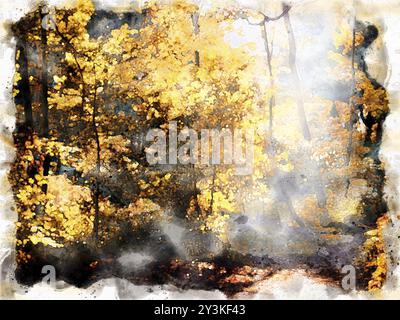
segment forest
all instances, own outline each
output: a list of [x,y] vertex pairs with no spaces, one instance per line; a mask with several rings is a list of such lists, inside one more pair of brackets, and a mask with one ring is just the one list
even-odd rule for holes
[[[181,288],[218,289],[228,294],[239,292],[279,270],[300,268],[340,285],[342,266],[353,265],[357,271],[358,289],[377,290],[384,282],[387,271],[382,230],[389,221],[383,194],[385,174],[379,155],[383,123],[389,111],[386,89],[369,75],[364,56],[372,43],[382,41],[377,27],[366,22],[341,17],[329,41],[329,49],[323,60],[328,67],[323,71],[325,81],[311,94],[302,78],[299,56],[305,39],[297,38],[291,7],[280,3],[273,14],[233,6],[215,7],[204,10],[185,0],[166,4],[154,3],[122,12],[97,9],[90,0],[77,0],[71,7],[51,8],[43,4],[11,26],[16,42],[15,71],[13,94],[17,111],[17,124],[14,139],[17,155],[9,175],[15,198],[18,215],[17,230],[17,280],[29,286],[41,280],[43,265],[55,265],[57,278],[80,287],[85,287],[100,279],[117,276],[138,284],[173,284]],[[249,130],[253,132],[251,174],[237,175],[235,163],[192,162],[150,163],[146,156],[152,143],[145,138],[150,130],[164,133],[167,144],[165,154],[172,155],[171,130],[181,132],[189,127],[199,140],[202,130]],[[238,31],[238,25],[251,27],[261,40],[261,54],[255,54],[254,44]],[[200,157],[207,156],[208,146],[199,150]],[[246,149],[246,140],[240,140],[238,149]],[[174,141],[176,149],[186,141]]]

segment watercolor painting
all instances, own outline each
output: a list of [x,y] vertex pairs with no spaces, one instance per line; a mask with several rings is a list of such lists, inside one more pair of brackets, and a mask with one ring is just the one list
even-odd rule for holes
[[397,70],[400,8],[392,1],[189,1],[113,1],[72,0],[64,1],[4,3],[1,56],[4,65],[1,125],[1,167],[2,181],[0,223],[1,297],[11,299],[44,297],[134,299],[274,299],[399,298],[398,274],[399,240],[397,204],[399,156],[397,96],[400,74]]

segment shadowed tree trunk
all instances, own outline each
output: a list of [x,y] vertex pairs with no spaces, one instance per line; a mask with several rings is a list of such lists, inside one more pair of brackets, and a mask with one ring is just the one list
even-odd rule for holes
[[100,140],[99,136],[97,120],[96,119],[98,111],[97,98],[96,76],[95,79],[95,83],[93,101],[93,108],[92,123],[95,141],[96,143],[96,162],[95,185],[94,196],[93,198],[95,210],[95,215],[93,228],[94,238],[97,245],[99,238],[99,223],[100,217],[99,202],[99,198],[100,190],[99,185],[100,165],[101,161],[100,152],[101,152],[100,147]]
[[[200,209],[198,204],[197,195],[198,194],[197,189],[197,176],[196,171],[195,164],[191,164],[190,167],[192,172],[193,186],[193,195],[195,202],[196,210],[200,213]],[[191,16],[193,26],[193,30],[195,35],[198,35],[200,31],[199,20],[199,12],[194,12]],[[198,68],[200,65],[200,55],[198,50],[195,50],[195,64]]]
[[[351,62],[352,74],[352,80],[350,96],[349,101],[350,115],[348,127],[349,129],[349,133],[347,149],[346,160],[346,165],[349,166],[350,164],[352,152],[353,142],[353,132],[354,124],[357,120],[355,107],[353,99],[353,96],[355,93],[356,86],[355,71],[355,28],[356,19],[354,17],[354,23],[352,33],[352,58]],[[346,197],[350,186],[350,177],[347,177],[346,182]]]
[[25,127],[28,132],[31,132],[33,128],[33,123],[32,100],[31,91],[29,83],[29,78],[28,55],[28,50],[27,43],[25,35],[21,34],[18,38],[16,47],[19,52],[19,70],[21,77],[19,84],[19,95],[21,98],[24,109],[25,123]]
[[45,8],[41,8],[40,17],[40,28],[41,50],[41,92],[40,99],[41,125],[40,134],[44,137],[48,137],[49,133],[48,106],[48,98],[47,100],[48,92],[48,79],[47,48],[47,30],[43,26],[47,14]]
[[[40,10],[40,34],[41,46],[41,81],[40,104],[40,112],[41,116],[40,125],[40,136],[48,138],[49,136],[48,101],[48,74],[47,51],[47,31],[44,26],[43,26],[47,17],[46,7],[42,7]],[[46,155],[43,164],[43,175],[48,176],[50,167],[51,157],[48,155]],[[42,189],[46,194],[47,190],[47,184],[42,185]]]

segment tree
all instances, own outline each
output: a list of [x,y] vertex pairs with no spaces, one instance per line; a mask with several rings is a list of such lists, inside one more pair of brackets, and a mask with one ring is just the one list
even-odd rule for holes
[[[10,177],[16,197],[19,217],[17,245],[20,265],[26,265],[38,249],[70,250],[83,245],[91,260],[87,268],[95,269],[104,251],[109,255],[107,259],[117,260],[110,248],[121,243],[133,246],[141,236],[151,243],[158,234],[164,240],[163,226],[174,221],[184,229],[182,241],[187,248],[185,256],[171,249],[162,262],[182,260],[212,261],[217,252],[209,247],[212,241],[223,247],[230,260],[235,254],[252,266],[254,257],[292,263],[319,260],[321,247],[331,250],[344,243],[353,250],[341,262],[363,255],[356,237],[365,223],[378,234],[377,219],[385,207],[378,198],[382,195],[382,171],[376,154],[381,137],[382,124],[388,109],[386,91],[371,79],[362,67],[362,49],[368,46],[362,27],[352,34],[345,24],[333,40],[336,50],[330,53],[333,70],[326,75],[334,81],[353,82],[355,93],[346,101],[310,95],[301,88],[295,48],[302,45],[301,39],[295,39],[288,6],[284,5],[276,16],[229,7],[213,8],[203,12],[195,5],[182,1],[169,4],[149,4],[140,11],[120,14],[105,32],[93,32],[93,25],[100,15],[90,0],[78,0],[73,7],[55,10],[53,15],[40,8],[14,26],[18,41],[15,93],[18,111],[23,114],[18,125],[21,134],[16,136],[18,154]],[[237,33],[236,22],[258,25],[265,52],[263,57],[253,55],[250,44],[236,46],[226,40],[230,33]],[[374,286],[383,278],[382,265],[375,260],[382,255],[382,242],[371,240],[364,243],[370,257],[359,262],[360,268],[370,264],[368,279],[376,271]],[[153,131],[165,144],[163,163],[150,163],[148,157],[156,142],[145,139]],[[284,31],[274,38],[270,32],[272,24]],[[360,121],[353,123],[356,118],[362,120],[368,129],[362,134]],[[363,201],[379,213],[372,216]],[[370,186],[376,193],[358,191]],[[215,141],[219,143],[218,149],[213,150]],[[282,54],[272,54],[278,48]],[[237,169],[248,169],[245,174]]]

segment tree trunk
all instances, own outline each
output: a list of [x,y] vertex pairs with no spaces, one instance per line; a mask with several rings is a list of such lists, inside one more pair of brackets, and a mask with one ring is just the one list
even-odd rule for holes
[[[268,73],[269,77],[270,87],[273,91],[274,85],[274,80],[272,70],[272,48],[269,47],[268,37],[266,27],[266,21],[264,21],[261,26],[262,37],[264,41],[264,45],[267,56]],[[275,96],[272,92],[270,99],[269,100],[269,126],[270,136],[272,139],[273,131],[273,108],[275,105]]]
[[[94,234],[95,242],[97,245],[99,238],[99,221],[100,217],[99,206],[99,196],[100,192],[99,187],[99,178],[101,166],[100,147],[100,141],[98,129],[98,125],[96,119],[98,111],[97,100],[97,89],[96,84],[94,88],[93,108],[92,123],[96,145],[96,164],[95,183],[94,198],[95,214],[93,230]],[[96,78],[95,81],[96,83]]]
[[[199,13],[197,12],[192,14],[192,22],[194,30],[194,34],[197,35],[198,35],[200,30],[199,21]],[[200,65],[200,59],[199,52],[197,49],[195,52],[195,65],[198,66]]]
[[29,78],[28,55],[28,49],[26,37],[25,35],[22,35],[18,38],[16,47],[19,52],[19,59],[18,61],[20,66],[19,70],[21,77],[19,84],[19,95],[21,98],[24,109],[25,121],[25,126],[28,133],[32,132],[33,127],[33,123],[32,100],[31,91],[29,83]]
[[[355,93],[356,86],[355,73],[355,26],[353,26],[352,39],[352,80],[350,96],[349,100],[350,110],[349,129],[349,133],[348,144],[347,149],[346,164],[349,165],[351,158],[353,139],[353,130],[354,124],[356,120],[355,107],[354,108],[353,96]],[[355,25],[355,20],[354,23]]]
[[[40,105],[41,120],[40,123],[40,136],[47,138],[49,137],[48,100],[48,80],[47,47],[47,31],[43,26],[43,22],[46,17],[47,13],[45,13],[44,8],[40,8],[40,23],[41,55],[41,82]],[[46,155],[43,164],[43,176],[48,176],[50,167],[51,159],[50,155]],[[47,184],[44,184],[42,187],[43,192],[47,193]]]
[[[190,166],[191,174],[193,181],[193,195],[195,202],[196,209],[200,214],[200,210],[197,197],[198,192],[197,191],[197,176],[196,171],[195,164],[191,164]],[[198,35],[200,30],[199,21],[199,14],[200,13],[196,12],[191,15],[194,32],[195,35]],[[195,64],[198,68],[200,65],[200,58],[199,51],[195,49]]]
[[47,60],[47,30],[43,27],[42,22],[46,17],[46,13],[43,13],[43,8],[40,15],[41,19],[40,35],[41,41],[41,64],[42,62],[41,71],[41,88],[40,103],[41,109],[40,107],[41,113],[41,130],[40,134],[44,137],[48,137],[49,133],[48,106],[48,98],[47,100],[48,92],[48,74],[47,67],[48,69]]
[[[293,78],[295,86],[296,94],[296,98],[298,113],[300,124],[303,136],[307,140],[311,140],[311,136],[304,108],[304,103],[302,95],[301,85],[296,63],[296,44],[294,35],[289,16],[289,12],[285,13],[284,18],[286,29],[288,34],[289,42],[289,65]],[[284,10],[287,5],[283,5]]]
[[[355,25],[356,22],[354,18],[354,23],[352,33],[352,66],[351,64],[352,72],[352,82],[350,95],[349,99],[350,113],[348,128],[349,132],[347,148],[346,161],[346,166],[350,165],[351,158],[353,145],[353,134],[354,124],[357,120],[356,115],[356,111],[353,99],[353,94],[354,96],[356,88],[355,69]],[[350,178],[349,175],[346,179],[346,189],[345,196],[347,197],[350,184]]]
[[[289,64],[294,80],[296,92],[296,98],[298,110],[299,119],[302,132],[304,139],[311,141],[311,135],[308,124],[304,108],[304,104],[301,85],[296,63],[296,44],[294,35],[289,16],[289,12],[285,13],[284,18],[286,29],[288,34],[289,42]],[[310,159],[310,165],[316,169],[312,170],[316,173],[314,185],[315,191],[318,201],[318,205],[322,208],[326,206],[326,196],[324,188],[324,184],[320,176],[320,169],[317,163]],[[283,9],[288,8],[284,3]]]
[[214,166],[213,169],[212,181],[211,190],[211,197],[210,201],[209,214],[211,215],[213,213],[214,199],[215,187],[216,173],[216,169]]

